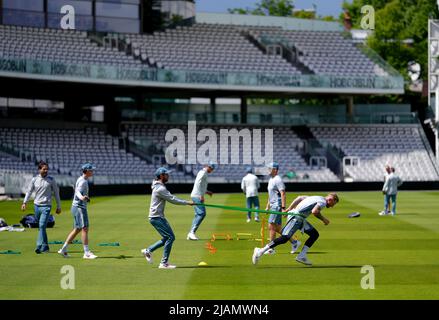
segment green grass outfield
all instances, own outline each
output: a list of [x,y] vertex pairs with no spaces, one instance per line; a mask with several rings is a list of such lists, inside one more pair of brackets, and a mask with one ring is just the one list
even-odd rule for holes
[[[51,245],[51,253],[37,256],[33,250],[38,230],[33,229],[22,232],[0,232],[0,250],[18,250],[20,255],[0,255],[0,299],[182,299],[223,300],[246,299],[278,299],[282,300],[305,299],[439,299],[439,192],[402,192],[398,195],[398,216],[378,216],[383,200],[380,192],[341,192],[341,201],[335,208],[323,210],[323,214],[331,220],[330,225],[326,226],[313,216],[308,219],[320,231],[320,238],[307,255],[314,264],[311,268],[297,263],[289,252],[290,244],[279,246],[276,255],[263,257],[257,266],[252,265],[251,258],[256,241],[236,240],[235,234],[242,231],[259,235],[260,223],[245,223],[245,213],[210,208],[198,234],[200,241],[189,241],[185,239],[193,217],[193,208],[167,204],[166,215],[176,235],[170,261],[179,267],[174,270],[157,269],[163,248],[154,253],[154,265],[148,264],[139,251],[159,239],[159,235],[148,222],[149,196],[128,196],[93,198],[89,208],[91,228],[90,247],[99,258],[95,260],[82,260],[82,245],[70,245],[71,259],[64,259],[56,253],[61,245]],[[56,227],[48,230],[49,241],[64,240],[72,225],[69,201],[64,201],[62,214],[56,217]],[[18,223],[23,213],[19,210],[20,202],[0,202],[0,214],[9,224]],[[206,202],[234,206],[244,206],[244,196],[240,194],[216,194]],[[75,271],[75,290],[63,290],[60,285],[63,265],[72,265]],[[363,275],[360,268],[365,265],[372,265],[375,271],[375,289],[363,290],[360,285]],[[218,250],[213,255],[204,247],[213,232],[226,232],[233,236],[233,240],[218,240],[212,243]],[[120,242],[120,247],[97,246],[103,242]],[[346,216],[353,211],[361,212],[361,218],[350,219]],[[199,261],[206,261],[208,267],[198,267]],[[298,194],[288,193],[288,203]],[[262,207],[266,200],[266,193],[261,196]],[[189,195],[180,195],[188,200]]]

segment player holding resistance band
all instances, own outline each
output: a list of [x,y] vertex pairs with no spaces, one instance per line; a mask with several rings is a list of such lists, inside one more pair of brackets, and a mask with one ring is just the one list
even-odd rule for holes
[[337,193],[329,193],[326,197],[316,196],[299,196],[294,200],[286,211],[290,213],[286,224],[281,232],[281,236],[268,243],[264,248],[255,248],[252,258],[252,263],[256,265],[258,261],[265,252],[289,241],[289,240],[297,230],[301,230],[310,236],[305,243],[300,254],[296,257],[296,261],[308,265],[312,265],[311,261],[309,261],[306,255],[310,248],[319,237],[318,231],[306,220],[311,213],[319,219],[322,220],[325,225],[329,225],[329,220],[321,214],[321,210],[326,207],[329,208],[333,207],[338,203],[339,199]]

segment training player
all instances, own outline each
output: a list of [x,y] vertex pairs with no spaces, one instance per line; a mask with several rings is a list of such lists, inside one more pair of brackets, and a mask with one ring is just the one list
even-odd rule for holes
[[48,239],[46,229],[50,214],[52,203],[52,193],[54,194],[57,206],[56,213],[61,214],[61,205],[58,186],[54,178],[48,175],[49,166],[46,162],[41,161],[38,165],[39,175],[35,176],[31,181],[21,207],[22,212],[26,210],[26,204],[35,190],[34,209],[35,216],[39,224],[39,229],[35,252],[38,254],[43,253],[49,253]]
[[[384,184],[385,184],[389,176],[392,172],[391,167],[389,164],[386,164],[385,167]],[[380,212],[379,211],[379,215],[387,215],[390,211],[390,202],[387,202],[387,206],[385,206],[384,210]],[[386,202],[386,196],[384,196],[384,202]]]
[[[246,169],[246,174],[243,178],[241,183],[241,187],[242,191],[246,194],[246,208],[251,209],[253,205],[255,209],[259,209],[259,203],[258,190],[260,186],[259,180],[257,176],[253,174],[253,170],[251,166]],[[247,223],[251,222],[251,210],[247,214]],[[259,222],[259,216],[257,212],[255,212],[255,222]]]
[[166,168],[160,167],[155,172],[156,179],[152,182],[152,192],[149,215],[149,220],[152,225],[159,233],[163,238],[145,249],[140,250],[148,262],[152,264],[152,252],[153,252],[164,245],[164,251],[163,256],[159,265],[159,268],[164,269],[173,269],[177,267],[168,263],[168,261],[174,240],[175,240],[175,236],[171,227],[164,215],[165,206],[167,201],[174,204],[181,205],[193,205],[195,202],[180,199],[170,193],[167,189],[165,185],[169,178],[169,172]]
[[[395,174],[395,168],[391,166],[391,172],[386,178],[386,180],[382,190],[384,195],[384,210],[388,210],[390,206],[390,199],[392,202],[391,216],[396,214],[396,200],[398,191],[398,187],[400,187],[401,186],[403,182],[400,178],[400,177]],[[380,215],[387,215],[391,212],[387,211],[387,212],[383,211]]]
[[[191,193],[191,199],[195,204],[204,203],[204,194],[208,194],[210,196],[214,195],[212,192],[207,190],[208,182],[208,174],[211,174],[218,166],[210,160],[209,162],[204,168],[199,171],[195,180],[192,192]],[[204,205],[199,205],[194,207],[195,214],[190,231],[187,235],[187,240],[200,240],[195,234],[204,219],[206,215],[206,209]]]
[[298,230],[306,230],[306,233],[310,236],[306,242],[300,254],[296,257],[296,261],[308,265],[312,265],[311,261],[306,257],[307,252],[317,239],[320,236],[316,229],[306,220],[311,213],[319,219],[322,220],[325,225],[329,225],[329,220],[321,214],[321,210],[326,207],[330,208],[334,206],[338,203],[339,199],[337,193],[329,193],[326,197],[316,196],[301,196],[295,199],[287,210],[289,214],[287,223],[282,230],[282,235],[269,243],[263,248],[255,248],[252,258],[253,264],[256,264],[262,255],[269,250],[279,245],[287,242],[294,234]]
[[[281,178],[278,174],[279,168],[279,164],[276,162],[272,162],[268,167],[270,171],[270,178],[268,184],[268,199],[265,211],[266,210],[276,211],[281,212],[285,211],[286,197],[285,186]],[[270,214],[268,219],[269,227],[269,232],[270,240],[273,241],[276,236],[276,232],[280,234],[282,227],[282,214]],[[291,239],[292,245],[292,249],[291,253],[294,253],[300,245],[300,241]],[[275,254],[274,248],[270,250],[266,251],[266,254]]]
[[95,168],[91,163],[86,163],[81,167],[83,174],[77,180],[75,185],[74,196],[72,204],[71,211],[74,221],[74,225],[73,229],[68,236],[63,246],[58,252],[60,254],[64,257],[69,257],[67,250],[68,246],[81,231],[81,238],[83,245],[84,252],[83,259],[95,259],[98,257],[89,250],[88,241],[89,224],[87,208],[87,203],[90,202],[89,193],[89,188],[88,179],[93,176]]

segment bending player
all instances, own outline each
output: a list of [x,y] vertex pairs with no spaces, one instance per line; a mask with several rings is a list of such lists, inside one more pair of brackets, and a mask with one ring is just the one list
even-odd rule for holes
[[326,207],[330,208],[334,206],[338,203],[339,199],[337,193],[329,193],[326,197],[316,196],[301,196],[295,199],[287,210],[290,215],[288,216],[288,220],[281,233],[281,236],[268,243],[264,248],[255,248],[252,258],[253,264],[256,264],[262,255],[266,252],[281,244],[287,243],[297,230],[303,230],[310,236],[306,242],[300,254],[296,257],[296,261],[308,265],[312,265],[311,261],[306,257],[307,252],[317,239],[320,236],[316,229],[306,220],[311,213],[319,219],[322,220],[325,225],[329,225],[329,220],[321,214],[321,210]]
[[140,250],[148,262],[152,264],[152,253],[159,248],[164,246],[163,256],[159,265],[159,269],[173,269],[177,267],[168,263],[169,258],[175,237],[174,233],[169,223],[165,217],[165,206],[167,201],[177,205],[194,205],[194,201],[187,201],[179,198],[171,194],[167,189],[165,185],[168,181],[170,171],[163,167],[161,167],[156,170],[155,175],[151,188],[152,188],[152,193],[149,214],[149,221],[162,237],[162,238],[147,248]]

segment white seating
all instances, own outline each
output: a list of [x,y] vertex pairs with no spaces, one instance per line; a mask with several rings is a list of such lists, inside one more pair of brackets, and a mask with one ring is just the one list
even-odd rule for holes
[[[291,180],[285,177],[286,181],[325,182],[336,182],[340,181],[336,175],[326,168],[318,168],[310,167],[296,150],[296,146],[304,143],[289,127],[275,127],[273,134],[273,160],[278,162],[280,166],[280,173],[284,174],[289,171],[295,171],[298,178]],[[134,141],[138,141],[144,139],[149,139],[156,146],[160,146],[163,155],[166,147],[171,144],[164,141],[167,129],[179,129],[187,134],[187,126],[181,125],[131,124],[125,124],[125,135]],[[218,168],[212,175],[212,177],[224,178],[229,182],[240,182],[245,173],[245,169],[251,164],[243,164],[243,155],[253,151],[251,146],[243,144],[241,139],[239,146],[239,164],[225,164],[221,165],[220,156],[221,152],[228,155],[228,161],[231,163],[231,146],[226,147],[219,145],[217,152],[217,160],[220,164]],[[220,134],[220,129],[230,129],[235,128],[229,125],[197,125],[197,131],[208,128],[215,131],[219,144]],[[190,180],[197,172],[201,168],[201,164],[189,165],[193,170],[185,169],[183,170],[192,173],[187,176]],[[198,142],[195,148],[187,145],[187,154],[194,154],[204,142]],[[261,136],[261,142],[262,154],[265,154],[264,143],[264,136]],[[252,133],[252,129],[259,127],[248,125],[247,127]],[[302,178],[307,175],[307,180]],[[260,131],[263,135],[264,130]]]
[[318,140],[327,142],[341,149],[346,156],[356,156],[360,158],[360,166],[348,167],[346,171],[355,181],[383,181],[385,164],[389,164],[395,167],[397,174],[405,181],[433,181],[439,178],[434,168],[426,147],[421,138],[419,130],[423,129],[415,125],[371,125],[367,126],[362,125],[321,126],[310,127],[311,131]]
[[[69,129],[63,130],[55,129],[0,128],[0,141],[12,147],[17,151],[25,152],[35,157],[35,161],[43,160],[48,162],[52,172],[68,175],[80,175],[80,165],[86,162],[91,162],[96,165],[98,175],[102,176],[123,177],[143,177],[148,180],[152,178],[155,167],[133,155],[118,146],[118,140],[100,131],[92,129]],[[36,164],[30,161],[22,162],[18,159],[8,155],[10,161],[0,161],[0,170],[19,170],[31,173],[36,173]]]

